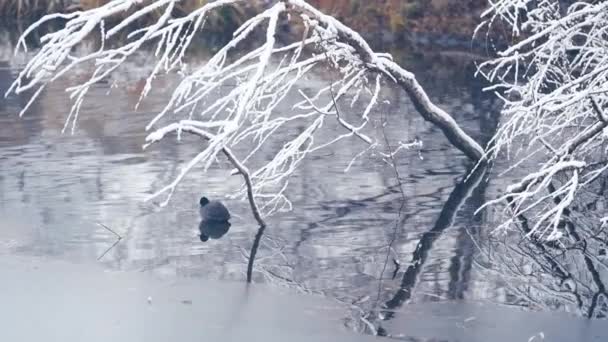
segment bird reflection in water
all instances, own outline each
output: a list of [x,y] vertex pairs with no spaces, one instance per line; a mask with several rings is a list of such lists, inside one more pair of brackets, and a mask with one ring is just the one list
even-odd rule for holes
[[202,220],[199,225],[200,236],[200,240],[205,243],[209,238],[214,239],[218,239],[225,235],[228,231],[231,225],[228,221],[214,221]]

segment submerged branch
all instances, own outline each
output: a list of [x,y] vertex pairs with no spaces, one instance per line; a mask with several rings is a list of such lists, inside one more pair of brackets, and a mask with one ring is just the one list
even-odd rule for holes
[[261,224],[255,236],[253,244],[249,255],[247,269],[247,283],[251,283],[252,281],[253,269],[255,260],[261,239],[262,239],[266,226]]

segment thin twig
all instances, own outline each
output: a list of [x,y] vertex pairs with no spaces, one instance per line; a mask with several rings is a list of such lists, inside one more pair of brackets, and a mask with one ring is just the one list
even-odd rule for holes
[[97,224],[110,232],[117,237],[117,240],[108,248],[97,258],[98,262],[100,260],[111,250],[121,241],[123,237],[119,234],[107,226],[102,223],[100,223],[98,222]]
[[[394,156],[393,150],[391,146],[385,131],[386,117],[384,111],[381,116],[381,129],[384,141],[389,151],[389,157],[391,161],[391,165],[395,174],[395,177],[399,186],[400,195],[402,200],[400,206],[393,230],[393,233],[389,243],[385,259],[381,273],[380,273],[378,286],[376,302],[376,306],[380,299],[383,276],[386,270],[389,259],[391,249],[397,237],[397,233],[399,226],[404,222],[401,222],[402,212],[405,206],[406,202],[406,197],[403,189],[403,185],[401,179]],[[396,271],[393,277],[396,275]]]
[[122,239],[117,239],[114,243],[101,254],[97,259],[97,261],[101,260],[104,256],[118,244],[121,240]]
[[223,146],[222,150],[225,155],[239,172],[244,179],[247,189],[247,195],[250,206],[253,214],[261,229],[266,227],[266,223],[263,219],[260,211],[255,200],[252,179],[251,181],[250,173],[247,168],[243,165],[229,149]]
[[100,223],[98,222],[97,224],[114,234],[118,239],[119,240],[123,239],[121,238],[123,237],[110,228],[102,223]]

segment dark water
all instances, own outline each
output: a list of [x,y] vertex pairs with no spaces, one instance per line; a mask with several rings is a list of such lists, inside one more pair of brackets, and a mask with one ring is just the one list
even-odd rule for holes
[[[141,146],[147,133],[143,129],[152,116],[166,102],[174,79],[160,79],[153,93],[137,111],[132,111],[142,85],[140,69],[146,64],[144,57],[119,78],[118,87],[109,92],[108,84],[96,85],[86,100],[74,135],[60,133],[71,105],[63,89],[87,76],[84,70],[52,85],[21,120],[17,115],[28,97],[10,97],[0,101],[0,254],[36,255],[71,260],[96,260],[111,269],[144,271],[170,278],[183,277],[244,281],[248,254],[257,228],[246,202],[223,198],[241,185],[241,178],[227,176],[221,164],[204,174],[196,168],[178,188],[171,202],[164,209],[142,199],[172,180],[179,173],[179,167],[197,152],[196,141],[186,138],[180,143],[168,140],[143,152]],[[269,224],[258,252],[253,280],[325,295],[347,304],[343,319],[347,325],[360,332],[367,328],[362,316],[370,322],[391,320],[406,303],[450,302],[457,301],[517,304],[504,280],[474,263],[479,252],[470,236],[481,237],[490,226],[488,217],[473,213],[487,198],[493,198],[504,184],[488,182],[481,172],[462,182],[471,166],[464,155],[450,145],[439,130],[421,119],[402,91],[388,87],[382,92],[384,102],[375,110],[387,118],[386,135],[391,145],[420,138],[424,145],[420,150],[402,152],[397,159],[398,181],[394,169],[376,154],[366,154],[355,162],[348,173],[343,172],[351,160],[364,146],[355,140],[343,141],[305,160],[291,181],[287,191],[295,210],[268,218]],[[467,132],[482,141],[492,134],[498,120],[498,103],[480,90],[485,84],[471,77],[474,63],[466,57],[441,54],[401,54],[403,64],[416,74],[434,102],[453,114]],[[198,198],[203,195],[224,200],[233,215],[231,230],[220,239],[202,243],[198,236]],[[18,72],[20,61],[8,57],[11,49],[5,46],[0,67],[0,89],[3,93]],[[117,239],[103,224],[124,238],[108,252]],[[382,334],[392,334],[390,328],[376,323]],[[407,197],[401,211],[402,201],[399,185]]]

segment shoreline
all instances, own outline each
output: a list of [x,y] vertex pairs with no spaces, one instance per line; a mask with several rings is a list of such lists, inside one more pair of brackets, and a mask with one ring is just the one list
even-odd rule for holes
[[[319,0],[308,0],[310,4],[318,8],[325,13],[333,16],[360,33],[364,38],[378,46],[396,45],[417,46],[439,46],[451,49],[484,50],[486,36],[473,39],[473,33],[481,21],[480,14],[486,6],[486,0],[437,0],[433,1],[413,0],[380,0],[375,4],[368,3],[361,5],[359,1]],[[14,24],[25,27],[50,12],[59,12],[66,13],[98,7],[108,2],[107,0],[56,0],[44,2],[41,6],[37,1],[32,7],[38,4],[39,8],[19,8],[20,0],[0,0],[0,18],[4,18],[2,26]],[[206,27],[211,33],[227,37],[246,20],[268,6],[269,0],[255,0],[228,10],[212,15]],[[206,2],[187,0],[175,12],[174,16],[181,16],[192,12]],[[133,28],[141,27],[147,21],[140,21]],[[154,13],[147,20],[154,20],[158,14]],[[295,27],[294,32],[296,36],[299,29]]]

